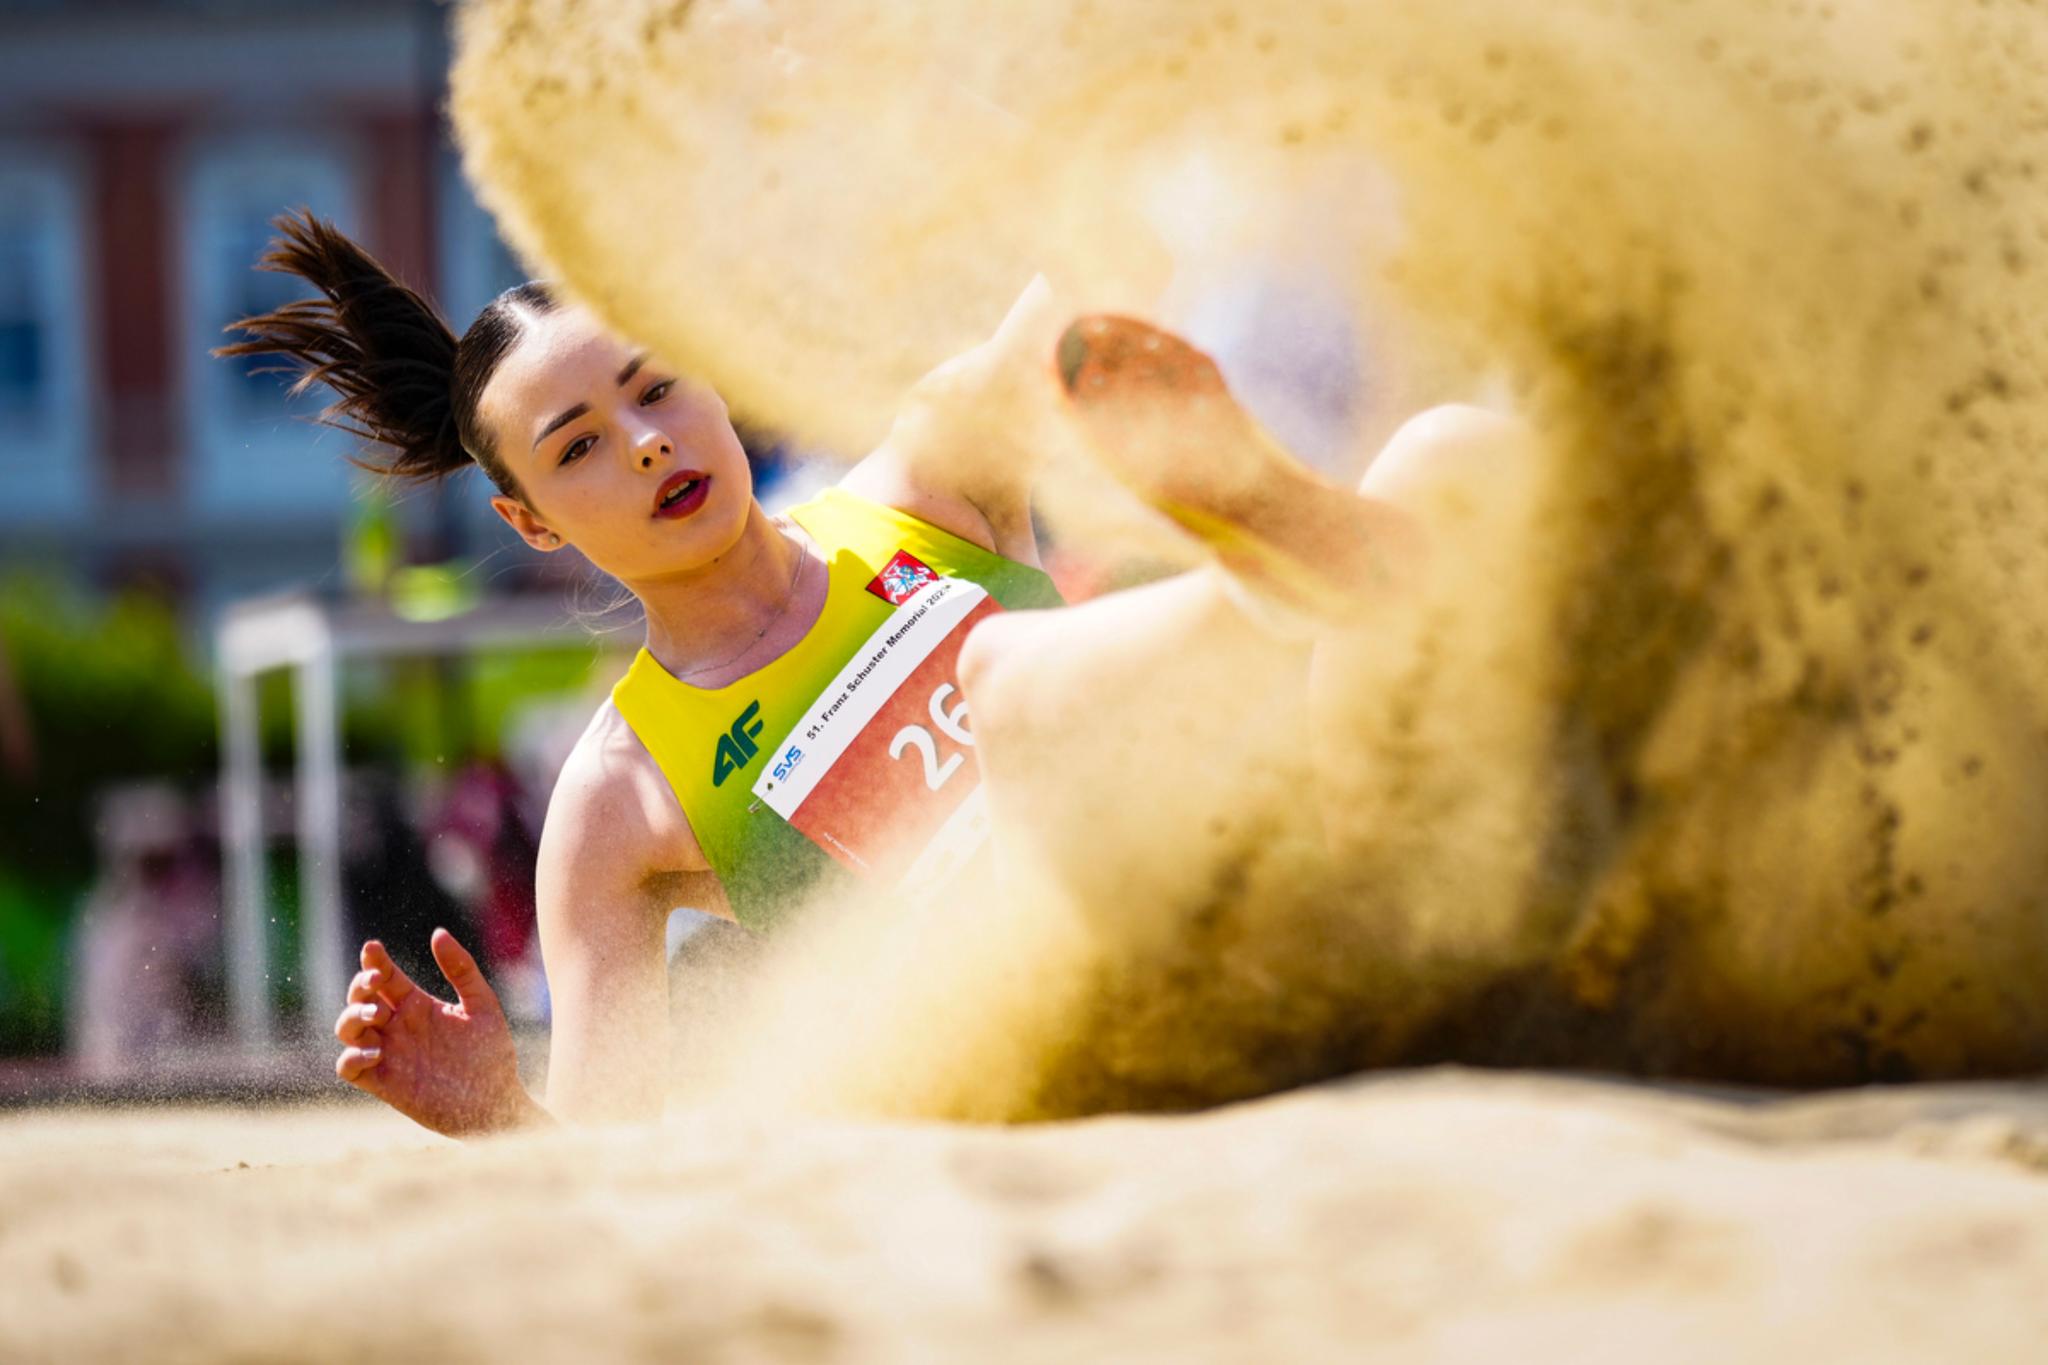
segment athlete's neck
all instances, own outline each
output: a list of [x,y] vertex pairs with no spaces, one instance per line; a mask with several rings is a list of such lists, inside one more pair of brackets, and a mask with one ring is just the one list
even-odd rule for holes
[[815,614],[816,583],[822,578],[800,531],[780,527],[755,502],[739,539],[725,555],[690,574],[630,585],[646,611],[648,651],[671,675],[700,686],[719,686],[776,658],[807,632]]

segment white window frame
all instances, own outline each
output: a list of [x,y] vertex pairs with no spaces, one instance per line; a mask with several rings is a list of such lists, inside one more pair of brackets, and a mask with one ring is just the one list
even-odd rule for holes
[[34,206],[42,216],[38,308],[50,348],[38,418],[0,423],[0,524],[69,523],[86,517],[93,499],[93,458],[99,434],[98,404],[87,403],[87,366],[97,300],[87,268],[93,237],[88,210],[87,166],[73,149],[0,140],[0,201]]
[[251,419],[236,409],[236,376],[228,364],[209,353],[229,338],[221,333],[234,265],[222,258],[216,242],[241,204],[240,186],[252,181],[277,184],[272,216],[306,206],[352,236],[359,231],[362,179],[355,147],[344,138],[307,132],[225,133],[202,138],[187,148],[180,179],[181,239],[179,271],[185,433],[187,444],[185,495],[194,510],[230,521],[260,511],[316,511],[346,503],[350,488],[349,437],[305,420],[318,406],[309,396],[298,414]]

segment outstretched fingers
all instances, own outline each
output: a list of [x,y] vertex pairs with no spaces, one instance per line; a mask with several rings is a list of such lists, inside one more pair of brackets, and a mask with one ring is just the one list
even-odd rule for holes
[[336,1076],[344,1082],[374,1091],[379,1079],[376,1069],[383,1059],[381,1028],[395,1016],[397,1002],[414,991],[413,984],[390,958],[380,941],[372,940],[364,944],[360,958],[362,969],[352,978],[345,1006],[337,1018],[334,1033],[344,1049],[335,1061]]
[[336,1062],[336,1074],[342,1081],[368,1089],[373,1087],[375,1082],[375,1069],[382,1059],[382,1046],[350,1046],[341,1053]]
[[366,1002],[379,997],[379,990],[384,980],[382,972],[366,969],[357,973],[352,979],[347,997],[348,1004],[357,1004]]
[[373,939],[365,942],[361,950],[360,963],[365,972],[374,973],[378,978],[373,990],[395,1008],[418,987],[393,960],[381,941]]
[[386,1023],[393,1015],[392,1007],[378,998],[350,1004],[343,1009],[336,1022],[335,1037],[345,1046],[357,1046],[366,1035]]
[[455,991],[464,1010],[472,1016],[485,1011],[496,1012],[500,1009],[495,993],[488,983],[472,955],[444,928],[436,928],[429,943],[438,966]]

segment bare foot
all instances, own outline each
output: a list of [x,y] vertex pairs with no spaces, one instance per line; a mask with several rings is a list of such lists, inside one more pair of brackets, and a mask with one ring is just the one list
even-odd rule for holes
[[1260,594],[1327,623],[1351,622],[1408,577],[1421,548],[1417,530],[1400,510],[1327,483],[1281,448],[1234,399],[1211,358],[1178,336],[1130,318],[1098,314],[1078,319],[1061,336],[1056,356],[1059,375],[1091,453],[1112,476],[1202,542],[1227,570]]

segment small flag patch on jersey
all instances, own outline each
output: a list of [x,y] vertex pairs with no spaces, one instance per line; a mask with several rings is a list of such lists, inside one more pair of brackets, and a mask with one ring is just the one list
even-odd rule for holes
[[915,594],[923,586],[937,581],[939,576],[927,565],[906,551],[899,550],[883,567],[879,574],[867,586],[867,590],[894,606],[898,606]]

